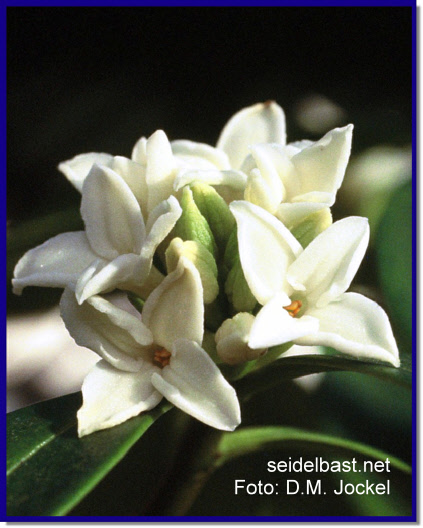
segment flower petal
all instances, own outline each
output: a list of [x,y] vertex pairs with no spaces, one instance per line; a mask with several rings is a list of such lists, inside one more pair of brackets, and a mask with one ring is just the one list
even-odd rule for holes
[[295,341],[299,345],[322,345],[332,347],[345,354],[367,360],[379,360],[388,362],[398,367],[400,363],[398,350],[387,315],[378,304],[362,295],[354,293],[345,293],[337,300],[321,308],[310,308],[306,313],[320,321],[319,331]]
[[162,395],[156,391],[151,382],[151,375],[161,369],[150,364],[144,363],[141,370],[137,372],[123,372],[116,369],[104,361],[99,361],[88,374],[82,385],[83,404],[77,415],[78,419],[78,435],[81,437],[90,433],[115,426],[142,412],[153,408],[162,400]]
[[122,288],[124,284],[126,289],[132,290],[131,285],[137,286],[141,286],[148,276],[151,268],[151,259],[147,259],[133,254],[127,254],[119,256],[110,263],[102,259],[95,260],[81,275],[77,283],[75,290],[77,301],[81,304],[90,297],[99,293],[111,291],[116,288]]
[[351,149],[353,125],[348,125],[342,128],[337,128],[327,133],[323,138],[302,150],[290,159],[295,167],[301,183],[302,194],[309,192],[316,191],[335,193],[342,183],[349,158]]
[[200,275],[194,265],[186,257],[181,257],[175,270],[165,277],[163,281],[151,294],[144,305],[142,317],[143,322],[151,331],[154,337],[154,342],[170,351],[175,340],[181,338],[185,338],[201,344],[203,336],[203,324],[204,316],[203,293]]
[[230,169],[230,165],[228,157],[223,151],[203,143],[199,143],[187,140],[177,140],[171,142],[171,146],[173,154],[194,168],[207,170],[208,169],[218,169],[223,170]]
[[87,266],[99,257],[92,251],[85,233],[81,231],[64,233],[51,238],[41,245],[28,251],[19,261],[14,269],[13,290],[15,294],[21,294],[22,290],[27,286],[54,287],[63,288],[69,285],[75,285],[80,275]]
[[244,194],[244,198],[245,200],[258,206],[273,214],[277,209],[281,201],[282,192],[275,192],[263,176],[258,169],[254,169],[249,173],[248,182]]
[[174,196],[170,196],[168,199],[158,204],[150,214],[146,226],[147,236],[142,249],[142,255],[151,259],[157,247],[166,237],[172,230],[182,213],[182,209],[178,201]]
[[147,141],[146,149],[147,153],[146,178],[148,189],[148,212],[150,212],[161,202],[169,197],[173,192],[173,183],[177,164],[172,152],[171,146],[166,135],[162,130],[157,130]]
[[121,156],[115,156],[110,164],[110,168],[120,175],[127,184],[135,196],[139,203],[144,216],[146,217],[147,211],[148,189],[146,179],[146,170],[144,166],[129,159]]
[[145,227],[140,207],[134,195],[121,176],[109,168],[94,165],[84,183],[81,204],[81,214],[85,223],[87,236],[93,249],[101,256],[111,261],[121,254],[130,253],[139,254],[145,235]]
[[348,289],[363,259],[369,240],[369,228],[367,219],[360,217],[348,217],[334,223],[312,241],[292,265],[288,268],[287,280],[295,290],[306,291],[308,304],[322,307],[338,297]]
[[92,296],[80,306],[77,302],[73,291],[67,288],[63,293],[60,305],[62,317],[66,327],[77,344],[91,349],[116,368],[127,371],[138,371],[142,363],[142,359],[152,359],[149,345],[153,344],[152,334],[138,318],[115,306],[107,300],[99,296]]
[[141,137],[134,146],[132,151],[131,158],[134,161],[142,165],[146,165],[147,161],[147,138],[145,137]]
[[286,139],[285,126],[285,117],[282,108],[272,101],[258,104],[243,109],[235,114],[228,122],[223,129],[217,143],[217,147],[225,152],[229,157],[232,168],[237,169],[241,167],[242,163],[249,152],[248,147],[253,144],[260,143],[278,143],[285,144]]
[[95,152],[78,155],[71,159],[60,163],[58,166],[58,170],[60,170],[78,191],[82,193],[83,184],[93,165],[96,164],[109,166],[113,159],[112,155],[105,153],[96,153]]
[[289,295],[291,289],[285,280],[286,271],[295,258],[302,250],[301,245],[281,222],[268,212],[246,201],[237,201],[230,203],[230,208],[236,219],[238,228],[237,234],[240,258],[244,274],[251,291],[259,302],[263,305],[277,293],[284,290]]
[[300,202],[298,203],[281,203],[276,210],[275,215],[288,229],[291,229],[309,215],[327,207],[327,203]]
[[239,403],[235,390],[225,379],[215,364],[204,350],[195,342],[182,339],[174,343],[170,364],[162,369],[161,373],[155,373],[152,377],[152,382],[155,388],[176,406],[188,414],[206,424],[219,429],[232,431],[238,426],[241,420]]
[[251,147],[251,154],[257,165],[258,170],[269,187],[274,196],[274,200],[278,203],[282,201],[285,191],[282,181],[278,174],[277,168],[274,163],[274,157],[272,149],[269,149],[267,145],[256,144]]
[[251,329],[248,345],[252,348],[265,348],[290,342],[297,338],[308,334],[317,332],[319,327],[319,323],[317,319],[306,315],[298,318],[289,316],[289,312],[282,307],[290,305],[290,300],[284,295],[278,294],[264,306],[257,315],[254,323]]

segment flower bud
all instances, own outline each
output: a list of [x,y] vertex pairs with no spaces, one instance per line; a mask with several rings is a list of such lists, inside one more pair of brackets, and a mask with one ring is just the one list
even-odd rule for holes
[[214,257],[217,253],[217,248],[215,240],[209,225],[206,219],[201,213],[194,200],[192,192],[189,187],[184,187],[180,201],[182,213],[175,226],[173,233],[174,236],[186,241],[190,240],[201,243]]
[[251,349],[248,345],[250,331],[256,317],[248,313],[242,312],[232,318],[225,320],[215,335],[215,339],[217,348],[217,352],[220,358],[226,363],[231,365],[235,365],[246,361],[250,361],[262,356],[266,349]]
[[309,215],[292,229],[291,232],[305,249],[315,238],[332,224],[332,217],[330,208],[326,207]]
[[167,270],[169,274],[176,268],[181,256],[185,257],[193,263],[199,272],[203,288],[204,302],[206,304],[212,303],[218,294],[219,288],[217,278],[218,271],[216,263],[212,255],[201,243],[194,241],[184,241],[180,238],[174,238],[165,253]]
[[226,203],[213,187],[207,184],[200,182],[195,182],[190,185],[195,203],[203,216],[207,221],[213,234],[218,247],[223,249],[225,248],[231,233],[235,225],[235,220]]
[[250,289],[246,281],[239,257],[238,257],[228,275],[225,285],[225,292],[234,308],[238,312],[245,312],[252,311],[256,305],[257,301]]

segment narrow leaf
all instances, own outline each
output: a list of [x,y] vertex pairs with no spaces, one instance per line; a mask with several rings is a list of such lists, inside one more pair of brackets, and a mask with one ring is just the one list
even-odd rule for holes
[[411,467],[401,460],[383,451],[359,442],[289,427],[249,427],[230,433],[224,433],[219,444],[217,466],[220,466],[237,457],[264,450],[275,449],[286,449],[289,444],[294,445],[298,451],[303,452],[307,450],[316,451],[320,457],[325,452],[336,453],[338,458],[343,454],[355,453],[360,458],[370,458],[384,461],[388,458],[390,462],[389,466],[407,474],[411,474]]
[[373,376],[411,389],[412,380],[411,369],[408,358],[402,359],[401,367],[397,368],[374,363],[370,363],[333,355],[317,355],[289,356],[282,358],[259,370],[254,370],[244,378],[236,382],[237,393],[242,397],[248,397],[255,393],[270,389],[288,379],[294,379],[305,375],[322,372],[339,371],[346,371],[357,372]]
[[172,407],[165,401],[152,411],[140,415],[116,427],[91,434],[81,439],[77,437],[76,422],[76,413],[81,404],[81,393],[76,393],[40,403],[9,414],[7,422],[7,480],[8,490],[7,507],[9,516],[64,515],[74,506],[120,461],[133,445],[160,416]]

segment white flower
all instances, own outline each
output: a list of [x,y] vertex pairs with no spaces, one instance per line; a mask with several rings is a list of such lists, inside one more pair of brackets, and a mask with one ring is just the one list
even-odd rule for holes
[[304,251],[284,225],[268,212],[248,202],[233,202],[230,207],[237,221],[240,258],[246,280],[253,294],[263,307],[258,314],[250,332],[249,347],[254,348],[264,348],[289,342],[310,346],[319,345],[332,347],[343,353],[360,358],[385,361],[399,367],[398,350],[387,315],[379,305],[362,295],[345,292],[349,287],[364,256],[369,240],[368,220],[360,217],[349,217],[335,223],[312,241]]
[[149,214],[160,202],[169,198],[174,192],[174,181],[177,176],[191,170],[215,171],[229,169],[230,165],[228,157],[223,151],[202,143],[198,143],[186,140],[169,141],[166,135],[162,130],[158,130],[148,138],[143,137],[138,140],[133,149],[131,159],[120,156],[115,156],[105,153],[84,153],[59,164],[58,168],[81,193],[84,182],[94,163],[111,169],[122,177],[131,189],[140,204],[144,217],[147,218]]
[[289,144],[285,146],[281,144],[258,144],[250,146],[251,154],[245,160],[241,168],[248,176],[248,182],[245,191],[244,198],[274,214],[290,229],[307,216],[323,208],[332,206],[335,201],[336,193],[342,183],[350,155],[353,125],[349,125],[343,128],[337,128],[329,132],[317,142],[303,141]]
[[13,285],[15,293],[19,293],[28,285],[38,286],[63,287],[69,286],[75,289],[77,299],[81,303],[90,296],[116,288],[127,289],[139,294],[145,294],[144,282],[149,278],[147,292],[157,285],[162,277],[152,265],[153,255],[158,245],[172,229],[182,212],[176,198],[172,197],[160,203],[150,214],[146,225],[137,199],[124,179],[111,169],[95,164],[84,181],[82,191],[81,212],[85,225],[85,231],[64,233],[27,252],[16,265]]
[[[276,143],[284,145],[286,141],[285,124],[285,118],[282,108],[274,102],[270,101],[265,103],[260,103],[243,109],[232,116],[221,132],[214,153],[218,153],[228,161],[220,167],[212,167],[205,169],[193,162],[194,167],[180,172],[175,180],[174,186],[175,191],[194,181],[201,181],[217,187],[220,194],[229,202],[243,197],[244,191],[247,184],[247,176],[241,167],[245,159],[250,152],[249,147],[254,144],[261,143]],[[199,146],[197,152],[202,155],[200,144],[190,143]]]
[[83,405],[78,414],[78,427],[80,436],[119,424],[133,416],[155,407],[164,396],[176,406],[201,421],[213,427],[225,430],[233,430],[240,422],[240,410],[236,393],[224,378],[213,361],[201,347],[203,336],[203,316],[204,312],[201,279],[194,265],[182,256],[178,265],[149,296],[144,306],[141,320],[125,311],[116,307],[107,300],[99,296],[91,296],[83,305],[78,305],[71,289],[65,290],[61,303],[62,316],[68,330],[78,344],[92,349],[103,358],[88,375],[83,384]]

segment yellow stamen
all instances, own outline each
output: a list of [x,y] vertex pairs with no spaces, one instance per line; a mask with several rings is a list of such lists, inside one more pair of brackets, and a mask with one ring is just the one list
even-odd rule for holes
[[288,312],[291,317],[295,317],[299,312],[300,311],[302,306],[302,302],[299,300],[293,300],[290,305],[283,307],[284,309],[288,311]]
[[171,353],[165,349],[163,348],[159,348],[161,349],[157,349],[154,353],[154,361],[158,363],[162,368],[168,365],[169,365],[170,361]]

